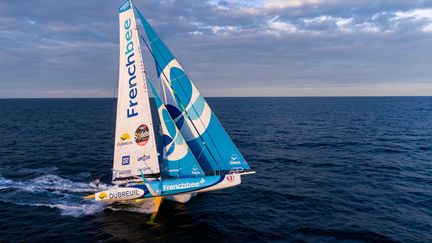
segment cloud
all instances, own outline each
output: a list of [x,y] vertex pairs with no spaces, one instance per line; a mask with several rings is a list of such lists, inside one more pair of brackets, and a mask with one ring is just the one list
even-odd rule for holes
[[[373,90],[388,95],[379,84],[403,88],[390,90],[395,93],[423,94],[418,87],[425,87],[432,82],[430,64],[432,60],[432,2],[416,0],[411,1],[393,0],[374,1],[370,0],[349,1],[329,0],[284,1],[280,0],[225,0],[221,1],[171,0],[144,0],[135,2],[202,90],[211,95],[223,95],[234,89],[238,95],[257,95],[260,90],[281,95],[307,94],[306,89],[315,94],[328,94],[331,88],[341,94],[352,93],[357,89],[375,94]],[[0,97],[26,96],[114,96],[117,81],[118,51],[118,22],[117,9],[121,1],[90,0],[85,2],[73,1],[28,0],[24,1],[0,1],[0,79]],[[144,61],[149,75],[155,80],[154,64],[150,54],[144,50]]]
[[428,8],[430,9],[415,9],[408,11],[398,11],[394,13],[395,17],[391,18],[391,20],[397,22],[397,24],[401,24],[405,22],[410,22],[417,23],[419,29],[425,32],[432,32],[432,8]]
[[267,22],[267,33],[278,35],[281,33],[292,33],[297,32],[299,31],[297,27],[291,23],[278,20],[279,18],[279,16],[277,16],[272,19],[268,21]]
[[266,9],[281,9],[292,8],[296,8],[309,4],[317,4],[322,3],[327,1],[319,0],[268,0],[266,1],[265,1],[262,7]]
[[326,4],[333,4],[341,1],[336,0],[264,0],[260,1],[248,0],[230,0],[226,1],[211,1],[209,2],[219,10],[230,11],[234,10],[239,11],[245,14],[259,14],[271,12],[283,11],[288,9],[299,8],[307,6],[321,5]]

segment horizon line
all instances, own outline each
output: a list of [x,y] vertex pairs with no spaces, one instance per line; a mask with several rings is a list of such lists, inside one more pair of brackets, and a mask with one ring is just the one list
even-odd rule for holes
[[[384,97],[382,98],[389,97],[432,97],[432,95],[357,95],[353,96],[343,95],[341,96],[204,96],[204,98],[375,98]],[[117,97],[111,96],[109,97],[0,97],[0,100],[17,99],[117,99]],[[154,97],[152,96],[148,98],[154,99]]]

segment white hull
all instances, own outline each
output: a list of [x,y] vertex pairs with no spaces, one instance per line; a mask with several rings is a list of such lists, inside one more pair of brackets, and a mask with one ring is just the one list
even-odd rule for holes
[[236,186],[240,184],[241,184],[241,175],[239,174],[230,174],[226,175],[223,181],[215,185],[196,191],[196,193],[199,193],[212,191],[219,190]]
[[183,203],[190,201],[190,199],[198,193],[208,192],[213,191],[220,190],[236,186],[241,184],[241,175],[237,174],[229,174],[231,175],[226,175],[223,181],[213,186],[203,189],[196,191],[193,193],[186,193],[169,196],[164,197],[169,200],[178,202]]
[[[93,195],[96,201],[106,202],[110,204],[110,208],[114,210],[120,210],[138,212],[147,214],[157,212],[161,201],[155,204],[158,197],[160,201],[162,198],[177,202],[184,203],[188,202],[194,196],[198,193],[220,190],[240,185],[241,183],[241,174],[232,173],[222,176],[222,180],[212,185],[205,188],[193,191],[163,196],[154,196],[146,198],[142,198],[145,192],[141,189],[133,187],[116,187],[105,191],[99,192]],[[255,172],[242,173],[245,174],[250,174]]]
[[192,199],[192,194],[190,193],[185,193],[183,194],[174,195],[170,196],[166,196],[165,199],[166,199],[177,202],[181,203],[185,203],[189,201],[190,201],[191,197]]

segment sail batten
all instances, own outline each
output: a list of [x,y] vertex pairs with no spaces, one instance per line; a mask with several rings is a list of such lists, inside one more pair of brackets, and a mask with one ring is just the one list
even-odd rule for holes
[[117,103],[115,145],[113,167],[113,180],[120,178],[129,178],[135,176],[146,175],[158,175],[160,172],[154,133],[154,129],[152,120],[147,87],[146,85],[138,32],[134,13],[132,3],[128,0],[119,8],[120,46],[118,98]]
[[137,8],[136,10],[149,40],[151,40],[150,47],[156,66],[157,72],[163,88],[164,100],[166,107],[188,144],[204,171],[230,170],[235,169],[247,170],[249,167],[245,160],[205,100],[187,74],[172,54]]

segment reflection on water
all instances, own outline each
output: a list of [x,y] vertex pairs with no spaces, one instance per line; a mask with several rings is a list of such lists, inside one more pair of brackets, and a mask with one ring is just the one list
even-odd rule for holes
[[[94,215],[93,222],[96,223],[103,232],[112,236],[116,240],[125,240],[133,242],[145,241],[149,240],[162,241],[173,240],[173,235],[179,235],[178,240],[194,240],[199,239],[200,229],[206,232],[212,232],[209,226],[197,219],[197,215],[189,209],[185,204],[173,202],[168,200],[164,200],[156,217],[152,222],[151,215],[147,214],[136,213],[135,211],[140,209],[124,205],[121,206],[117,205],[114,211],[110,208],[100,214]],[[204,235],[205,239],[213,238],[214,239],[220,239],[215,231],[214,236]],[[195,234],[187,235],[183,234],[191,230],[197,230]],[[120,210],[118,207],[122,207]]]

